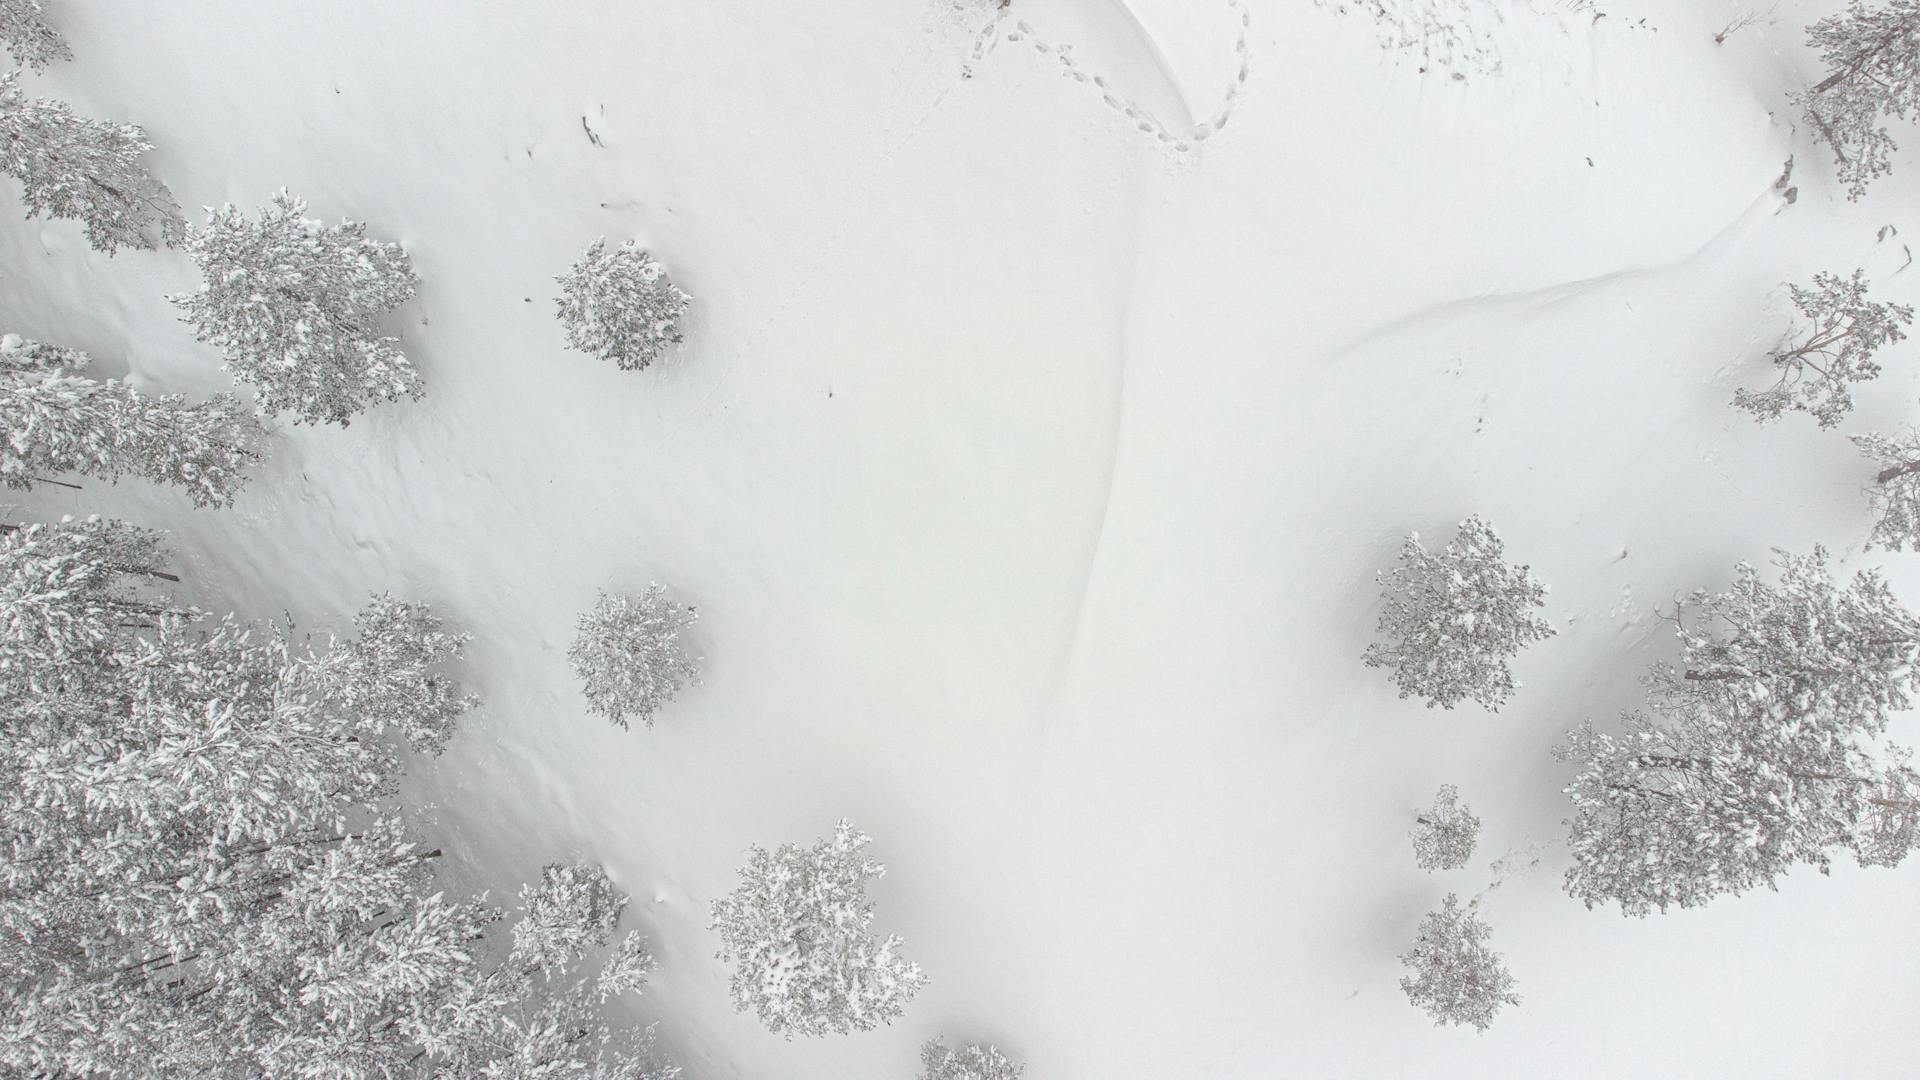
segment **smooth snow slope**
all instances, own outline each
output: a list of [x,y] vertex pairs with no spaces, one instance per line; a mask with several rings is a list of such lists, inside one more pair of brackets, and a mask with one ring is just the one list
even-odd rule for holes
[[[1781,282],[1864,264],[1886,297],[1915,298],[1899,228],[1913,223],[1920,150],[1861,205],[1845,204],[1783,96],[1813,72],[1799,29],[1836,4],[1782,2],[1771,25],[1710,41],[1742,4],[1609,2],[1606,20],[1485,5],[1509,53],[1499,74],[1457,81],[1381,51],[1363,13],[1249,0],[1248,77],[1222,131],[1180,155],[1061,72],[1057,48],[1173,129],[1212,114],[1235,81],[1237,13],[1223,0],[1016,0],[1001,22],[973,0],[657,0],[648,4],[63,2],[53,8],[79,59],[33,82],[85,112],[146,124],[182,203],[259,205],[280,185],[409,248],[424,285],[393,325],[430,379],[429,396],[331,430],[283,429],[270,464],[231,514],[135,486],[34,493],[32,513],[106,511],[174,529],[195,587],[252,615],[339,626],[369,589],[430,600],[476,635],[470,670],[489,706],[415,785],[475,884],[505,896],[552,857],[604,859],[663,960],[645,1008],[692,1078],[898,1080],[927,1036],[997,1040],[1042,1080],[1333,1077],[1910,1077],[1920,870],[1799,874],[1781,890],[1645,921],[1585,910],[1559,893],[1563,771],[1547,751],[1572,724],[1632,705],[1636,675],[1669,647],[1653,609],[1776,546],[1858,549],[1869,464],[1798,416],[1763,430],[1725,404],[1785,325]],[[934,980],[897,1025],[870,1035],[785,1044],[730,1008],[704,915],[750,844],[813,840],[845,815],[876,836],[881,931],[898,931]],[[1377,611],[1371,578],[1410,528],[1438,537],[1477,510],[1550,585],[1559,635],[1520,660],[1524,691],[1503,711],[1428,712],[1358,663]],[[0,224],[5,328],[89,349],[156,389],[208,392],[227,382],[162,297],[197,283],[180,254],[92,255],[72,222]],[[647,732],[589,721],[564,661],[573,621],[599,588],[637,588],[658,578],[699,607],[709,676]],[[561,349],[551,279],[597,234],[641,237],[697,300],[686,349],[664,368],[626,374]],[[1396,955],[1443,892],[1478,893],[1512,852],[1487,912],[1525,1000],[1485,1034],[1435,1028],[1400,996]],[[1441,782],[1456,782],[1487,828],[1471,869],[1418,873],[1404,830]],[[1920,396],[1910,344],[1864,394],[1854,430],[1903,422]],[[1786,207],[1770,186],[1792,152],[1801,196]],[[1913,558],[1877,557],[1920,603]]]

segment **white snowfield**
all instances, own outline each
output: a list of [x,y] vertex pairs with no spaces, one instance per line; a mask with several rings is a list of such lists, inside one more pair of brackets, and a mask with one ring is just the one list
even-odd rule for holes
[[[1920,1074],[1918,868],[1795,873],[1781,888],[1636,921],[1562,895],[1566,769],[1548,751],[1574,724],[1635,706],[1639,673],[1672,650],[1659,609],[1693,587],[1724,587],[1736,561],[1823,542],[1920,601],[1920,556],[1862,555],[1872,463],[1801,415],[1762,428],[1727,404],[1788,326],[1783,283],[1865,266],[1879,299],[1916,299],[1920,136],[1862,203],[1848,203],[1786,94],[1819,78],[1802,27],[1840,4],[1790,0],[1717,46],[1712,34],[1754,2],[1604,0],[1605,19],[1547,0],[1430,5],[1445,18],[1475,9],[1501,63],[1463,78],[1380,47],[1371,15],[1289,0],[701,0],[555,4],[65,0],[53,15],[78,57],[28,81],[86,114],[143,124],[158,147],[149,162],[185,204],[259,206],[280,186],[410,252],[421,289],[389,324],[428,381],[424,401],[376,407],[345,430],[279,427],[270,461],[231,511],[193,511],[180,493],[132,484],[35,491],[28,514],[102,511],[173,530],[190,589],[248,615],[342,628],[370,590],[424,600],[475,637],[468,673],[487,706],[411,787],[451,854],[450,885],[511,892],[556,858],[604,861],[661,961],[640,1008],[693,1079],[902,1080],[928,1037],[996,1043],[1038,1080],[1344,1077],[1902,1077]],[[753,844],[813,843],[845,816],[875,837],[877,923],[932,980],[900,1020],[876,1033],[785,1042],[731,1007],[707,912]],[[1476,511],[1545,583],[1556,635],[1517,658],[1520,690],[1500,712],[1427,710],[1363,665],[1383,569],[1411,529],[1441,541]],[[231,384],[164,297],[198,284],[182,253],[95,255],[73,221],[27,222],[0,206],[5,330],[86,350],[148,389],[204,395]],[[634,731],[588,716],[565,651],[598,590],[637,592],[658,580],[696,608],[703,680]],[[554,279],[599,235],[642,241],[694,299],[682,346],[646,372],[625,372],[563,347]],[[1506,868],[1481,907],[1523,997],[1485,1032],[1433,1026],[1400,992],[1398,955],[1445,892],[1477,896]],[[1406,831],[1441,783],[1456,784],[1485,827],[1465,870],[1417,871]],[[1894,430],[1920,413],[1920,357],[1902,344],[1841,431]],[[1226,125],[1177,149],[1227,101]],[[1790,154],[1797,202],[1773,188]]]

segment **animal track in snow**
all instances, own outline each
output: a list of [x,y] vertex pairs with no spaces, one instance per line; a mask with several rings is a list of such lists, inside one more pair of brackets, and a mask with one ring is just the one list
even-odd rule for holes
[[[1136,130],[1175,152],[1187,153],[1220,131],[1227,124],[1244,92],[1249,73],[1249,46],[1250,15],[1244,0],[1221,0],[1236,17],[1236,30],[1233,48],[1236,66],[1219,106],[1209,117],[1182,131],[1169,126],[1138,101],[1123,95],[1106,76],[1082,66],[1074,57],[1071,43],[1052,43],[1041,37],[1030,23],[1011,14],[1011,4],[996,5],[986,25],[976,35],[963,75],[972,78],[974,66],[990,55],[1001,41],[1030,47],[1035,53],[1058,63],[1061,75],[1085,86],[1098,95],[1103,105],[1130,121]],[[967,11],[977,7],[962,0],[953,0],[955,10]]]
[[1352,8],[1373,17],[1382,49],[1411,54],[1423,74],[1433,68],[1447,68],[1455,81],[1465,81],[1470,75],[1489,76],[1502,72],[1504,48],[1512,35],[1507,9],[1519,15],[1535,17],[1593,15],[1593,5],[1587,0],[1516,0],[1511,5],[1495,0],[1314,0],[1318,5],[1344,14]]

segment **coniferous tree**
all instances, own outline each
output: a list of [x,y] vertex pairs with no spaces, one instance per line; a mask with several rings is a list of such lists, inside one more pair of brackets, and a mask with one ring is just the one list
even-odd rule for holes
[[0,481],[23,490],[55,473],[77,472],[114,482],[130,473],[154,483],[181,486],[197,506],[229,506],[247,479],[245,470],[259,460],[266,433],[253,413],[228,394],[193,405],[178,395],[148,396],[117,380],[97,381],[80,374],[91,364],[86,353],[26,340],[10,333],[0,338],[0,473]]
[[1413,972],[1400,982],[1411,1003],[1427,1011],[1437,1025],[1470,1025],[1483,1032],[1501,1007],[1519,1004],[1520,998],[1513,991],[1514,982],[1499,954],[1489,947],[1490,927],[1477,914],[1477,899],[1461,908],[1456,894],[1448,893],[1440,909],[1423,916],[1414,945],[1399,958]]
[[1884,346],[1905,339],[1902,327],[1912,323],[1914,312],[1910,306],[1868,300],[1864,271],[1856,270],[1848,279],[1825,273],[1816,274],[1810,287],[1789,286],[1792,302],[1803,321],[1769,355],[1780,375],[1774,385],[1763,391],[1737,390],[1732,404],[1751,412],[1761,422],[1775,420],[1787,410],[1807,412],[1823,427],[1834,427],[1854,406],[1849,387],[1876,377],[1881,369],[1872,356]]
[[1774,887],[1779,876],[1803,863],[1827,872],[1835,849],[1848,850],[1861,866],[1896,865],[1914,848],[1920,815],[1920,782],[1904,750],[1880,742],[1891,715],[1907,708],[1913,692],[1920,623],[1899,604],[1875,571],[1863,571],[1844,587],[1830,579],[1824,550],[1805,556],[1779,555],[1779,584],[1766,583],[1754,567],[1741,563],[1726,593],[1695,592],[1675,614],[1682,660],[1651,669],[1647,710],[1628,715],[1619,736],[1582,725],[1559,752],[1580,769],[1567,790],[1573,805],[1566,891],[1590,907],[1614,901],[1627,916],[1691,907],[1759,886]]
[[636,990],[652,960],[631,934],[594,979],[574,974],[587,950],[607,944],[620,903],[583,868],[524,893],[533,951],[489,949],[488,932],[503,913],[434,889],[430,860],[389,801],[409,745],[436,748],[470,700],[444,671],[462,643],[424,608],[378,597],[361,616],[354,641],[316,647],[273,628],[209,619],[169,598],[157,535],[124,524],[98,520],[17,526],[0,534],[0,928],[0,1071],[13,1075],[188,1077],[669,1076],[653,1062],[648,1031],[612,1031],[599,1016],[606,996]]
[[43,7],[39,0],[0,0],[0,40],[18,64],[38,70],[55,61],[70,60],[73,54],[63,38],[47,21]]
[[569,657],[583,687],[589,710],[626,729],[632,717],[651,727],[658,710],[684,686],[699,682],[699,658],[688,655],[680,642],[681,632],[696,622],[696,610],[668,600],[663,586],[655,582],[639,597],[601,593],[593,609],[581,617]]
[[680,325],[692,299],[672,283],[663,265],[632,240],[610,250],[603,238],[594,240],[571,268],[557,279],[563,288],[558,311],[569,347],[615,363],[621,370],[639,370],[650,366],[669,346],[684,341]]
[[898,936],[876,940],[868,929],[874,917],[867,884],[886,872],[883,865],[862,854],[870,839],[842,820],[832,838],[807,848],[786,844],[771,852],[756,845],[741,872],[742,882],[732,893],[713,902],[711,927],[721,934],[718,958],[733,965],[730,988],[737,1012],[752,1008],[769,1031],[789,1038],[870,1030],[899,1016],[926,980],[918,965],[898,956]]
[[1868,493],[1877,519],[1868,543],[1896,551],[1904,550],[1910,545],[1920,551],[1920,431],[1910,430],[1900,436],[1884,437],[1875,433],[1853,436],[1852,440],[1863,454],[1881,466]]
[[1507,662],[1526,645],[1554,635],[1554,627],[1532,610],[1544,605],[1546,589],[1526,567],[1505,565],[1503,544],[1494,529],[1476,514],[1461,522],[1455,537],[1442,552],[1428,551],[1414,532],[1404,541],[1400,566],[1380,574],[1384,607],[1377,627],[1386,640],[1370,645],[1363,657],[1367,666],[1389,668],[1402,697],[1425,697],[1429,707],[1451,708],[1463,700],[1473,700],[1495,711],[1516,688]]
[[1889,119],[1908,120],[1920,114],[1920,0],[1889,0],[1872,6],[1862,0],[1852,0],[1844,12],[1821,19],[1808,29],[1809,41],[1820,53],[1830,74],[1798,99],[1815,131],[1834,151],[1838,174],[1851,200],[1861,198],[1870,182],[1889,173],[1896,144],[1885,123]]
[[941,1039],[935,1038],[924,1044],[921,1052],[922,1072],[918,1080],[1019,1080],[1024,1070],[993,1045],[971,1044],[956,1050],[947,1048]]
[[363,223],[349,221],[330,226],[305,216],[306,204],[282,189],[254,222],[230,204],[209,212],[208,226],[194,231],[186,249],[204,275],[199,292],[171,297],[200,339],[223,350],[226,368],[257,389],[261,407],[269,413],[292,412],[296,423],[348,425],[352,417],[375,403],[422,396],[422,377],[400,349],[398,339],[380,334],[379,319],[412,297],[417,281],[406,253],[398,244],[368,240]]
[[91,246],[110,254],[122,247],[150,249],[179,243],[184,234],[184,220],[169,188],[146,171],[139,158],[153,147],[139,126],[78,118],[64,102],[29,98],[20,89],[18,70],[0,77],[0,170],[20,181],[28,219],[41,215],[80,220]]
[[1453,785],[1443,785],[1439,789],[1432,806],[1418,815],[1412,833],[1417,866],[1423,870],[1454,869],[1464,866],[1471,857],[1480,829],[1480,820],[1464,805],[1458,802],[1458,789]]

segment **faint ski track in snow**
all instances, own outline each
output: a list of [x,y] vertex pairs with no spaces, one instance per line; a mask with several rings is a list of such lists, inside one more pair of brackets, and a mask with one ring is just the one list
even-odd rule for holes
[[1666,273],[1685,267],[1731,240],[1745,227],[1772,216],[1779,197],[1770,189],[1756,199],[1731,222],[1717,231],[1697,248],[1669,261],[1652,265],[1626,268],[1589,277],[1509,292],[1490,292],[1435,302],[1384,322],[1329,351],[1328,360],[1338,360],[1388,338],[1426,323],[1440,321],[1479,307],[1530,302],[1552,302],[1573,296],[1595,287]]
[[[1097,566],[1106,541],[1118,471],[1121,437],[1124,424],[1125,390],[1130,356],[1129,333],[1138,281],[1139,254],[1133,250],[1120,289],[1120,304],[1116,314],[1115,359],[1110,396],[1111,422],[1108,433],[1106,459],[1092,535],[1087,547],[1071,619],[1062,636],[1051,689],[1042,702],[1041,724],[1045,727],[1047,717],[1057,712],[1061,696],[1077,660]],[[1073,735],[1080,738],[1086,733],[1076,728]]]
[[1238,19],[1233,49],[1237,66],[1219,106],[1205,121],[1194,122],[1187,96],[1153,35],[1146,30],[1125,0],[1110,0],[1147,46],[1158,74],[1188,113],[1186,129],[1175,131],[1135,99],[1121,96],[1105,76],[1082,67],[1072,56],[1072,45],[1046,42],[1024,19],[1013,19],[1013,29],[1002,29],[1010,18],[1010,7],[997,7],[989,22],[976,37],[966,73],[971,77],[973,64],[989,56],[999,41],[1028,44],[1036,53],[1059,62],[1062,75],[1098,92],[1104,105],[1133,123],[1135,129],[1179,153],[1189,152],[1224,128],[1244,94],[1249,71],[1249,46],[1250,14],[1244,0],[1223,0]]

